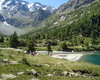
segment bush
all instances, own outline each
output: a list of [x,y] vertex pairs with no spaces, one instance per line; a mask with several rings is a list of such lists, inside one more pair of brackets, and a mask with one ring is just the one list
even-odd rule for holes
[[21,40],[19,43],[19,46],[26,47],[27,45],[25,41]]
[[59,47],[60,45],[60,50],[65,51],[68,49],[67,46],[67,44],[63,42],[63,43],[60,44]]

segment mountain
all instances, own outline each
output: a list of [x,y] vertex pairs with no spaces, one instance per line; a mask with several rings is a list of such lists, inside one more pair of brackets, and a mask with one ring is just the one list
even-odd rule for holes
[[56,12],[51,16],[46,19],[39,24],[38,27],[39,27],[37,31],[33,31],[27,34],[33,35],[31,34],[35,35],[36,32],[36,35],[39,34],[43,36],[46,35],[50,36],[49,37],[49,39],[51,35],[57,38],[57,34],[58,36],[62,36],[64,38],[67,34],[67,38],[69,36],[71,38],[76,35],[78,36],[81,35],[86,37],[90,37],[93,30],[94,30],[94,31],[97,37],[98,35],[99,37],[100,32],[99,34],[100,30],[99,28],[100,22],[100,1],[98,0],[69,0],[68,2],[60,6]]
[[[47,5],[43,5],[39,3],[35,2],[36,3],[29,4],[28,2],[21,0],[1,0],[0,3],[0,23],[2,26],[0,27],[1,30],[1,28],[2,27],[6,27],[2,25],[5,24],[5,23],[9,24],[7,25],[6,26],[10,25],[9,26],[13,28],[23,28],[27,26],[33,26],[33,27],[35,26],[43,20],[50,16],[51,15],[55,12],[55,8],[51,6]],[[5,32],[9,31],[7,29],[6,28]],[[7,35],[6,33],[5,35]]]
[[[40,35],[42,31],[45,35],[45,32],[50,31],[51,29],[53,30],[56,26],[56,28],[59,27],[66,27],[72,25],[76,25],[76,23],[81,23],[78,21],[84,20],[86,17],[90,19],[87,20],[93,21],[91,19],[94,14],[95,15],[98,17],[100,5],[99,6],[100,1],[98,0],[70,0],[66,3],[60,6],[56,11],[55,13],[55,9],[53,7],[44,5],[41,4],[36,2],[31,4],[30,4],[27,2],[20,0],[2,0],[0,3],[1,7],[0,12],[0,18],[1,16],[0,21],[1,21],[0,24],[3,25],[4,25],[4,21],[5,22],[11,26],[13,28],[18,28],[17,30],[19,35],[25,34],[26,33],[28,35],[33,35],[35,33],[39,33]],[[22,28],[24,29],[21,29],[21,31],[18,29]],[[92,23],[88,25],[90,25],[93,23],[91,22],[89,23]],[[29,27],[25,27],[25,26],[29,26]],[[88,32],[90,32],[89,34],[92,32],[90,31]],[[97,24],[92,24],[94,25],[98,24],[96,23]],[[32,26],[34,26],[35,27],[30,27]],[[86,23],[85,21],[84,25]],[[4,31],[7,32],[7,30]],[[13,29],[12,31],[14,31]],[[91,18],[90,17],[91,15]]]
[[82,6],[93,2],[97,0],[69,0],[68,2],[64,4],[58,9],[57,13],[67,10],[69,8],[76,9]]
[[50,13],[54,13],[55,12],[55,8],[54,8],[49,5],[43,5],[40,3],[36,2],[28,5],[30,11],[37,11],[41,8],[43,10],[50,11]]
[[[79,19],[84,16],[85,16],[86,13],[87,15],[91,13],[91,12],[87,10],[87,12],[83,11],[87,8],[89,8],[89,6],[93,3],[98,2],[99,4],[99,1],[97,0],[69,0],[68,2],[60,6],[57,11],[56,11],[54,15],[51,16],[45,20],[40,24],[42,27],[48,27],[46,26],[53,28],[51,27],[56,27],[60,25],[62,25],[63,28],[65,26],[71,24]],[[90,8],[92,9],[91,6]],[[65,22],[64,24],[62,23]]]

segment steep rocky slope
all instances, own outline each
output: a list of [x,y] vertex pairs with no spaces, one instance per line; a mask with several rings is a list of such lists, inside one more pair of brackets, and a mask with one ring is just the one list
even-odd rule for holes
[[[1,0],[0,3],[0,24],[3,24],[6,22],[9,26],[15,28],[15,27],[18,28],[23,28],[27,26],[29,26],[29,25],[34,27],[35,26],[43,20],[50,16],[50,15],[54,13],[55,9],[54,7],[48,5],[44,5],[39,3],[35,3],[29,4],[28,2],[21,0]],[[5,31],[6,32],[9,32],[9,28],[8,30],[7,27],[6,28],[6,29],[4,28],[8,25],[3,26],[5,25],[2,25],[0,28],[2,32],[2,27],[4,27],[3,31],[4,29]],[[8,34],[4,33],[6,34],[6,35]]]

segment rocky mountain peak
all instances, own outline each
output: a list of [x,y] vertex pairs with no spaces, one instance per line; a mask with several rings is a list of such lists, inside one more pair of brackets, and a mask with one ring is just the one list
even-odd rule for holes
[[35,2],[31,4],[28,3],[28,2],[21,0],[1,0],[0,3],[0,10],[9,9],[8,12],[10,9],[10,13],[12,9],[13,12],[13,10],[16,11],[14,10],[20,11],[18,10],[28,11],[32,11],[30,12],[34,11],[37,12],[41,7],[43,10],[50,11],[52,15],[53,12],[54,14],[55,8],[49,5],[44,5],[40,3],[36,2]]
[[58,9],[57,13],[61,12],[67,9],[73,7],[71,8],[76,9],[83,5],[89,4],[90,3],[95,1],[97,0],[69,0],[68,2],[64,4]]
[[1,0],[0,3],[0,26],[1,24],[0,29],[0,31],[3,32],[9,31],[8,28],[9,30],[9,26],[12,30],[13,33],[14,29],[12,28],[18,28],[18,32],[20,27],[22,28],[25,28],[27,26],[33,26],[33,27],[40,23],[41,21],[49,17],[55,10],[56,9],[51,6],[40,4],[42,3],[35,2],[31,4],[30,4],[27,2],[23,0]]
[[33,3],[28,5],[30,11],[38,11],[40,8],[44,10],[49,11],[52,13],[54,13],[55,9],[55,8],[49,5],[42,5],[41,3],[35,2]]
[[29,10],[27,6],[28,2],[27,2],[20,0],[1,0],[0,3],[0,10],[7,10],[11,12],[11,11],[15,11],[16,9],[16,11],[20,9],[20,10],[27,11]]

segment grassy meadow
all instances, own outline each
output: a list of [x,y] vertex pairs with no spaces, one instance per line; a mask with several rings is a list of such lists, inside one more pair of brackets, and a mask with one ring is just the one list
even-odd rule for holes
[[[13,49],[11,50],[4,49],[0,49],[0,75],[4,74],[12,74],[16,76],[15,78],[8,78],[5,80],[32,80],[34,78],[38,80],[85,80],[83,79],[88,80],[100,80],[100,66],[95,65],[87,63],[77,61],[75,62],[68,61],[63,59],[56,59],[51,57],[47,55],[36,55],[34,56],[25,54],[24,51],[17,51]],[[75,72],[82,75],[81,71],[85,71],[87,72],[83,74],[87,76],[85,77],[79,76],[75,77],[77,76],[71,76],[65,75],[65,76],[63,75],[65,71],[75,71],[73,70],[78,70],[78,72]],[[37,72],[37,75],[34,75],[34,71],[33,73],[32,70]],[[51,76],[46,76],[50,74],[51,74],[53,75]],[[4,79],[2,78],[4,77],[0,76],[0,79]],[[22,74],[20,74],[18,73],[22,72]],[[90,78],[89,75],[92,75]],[[89,72],[91,73],[88,73]]]

